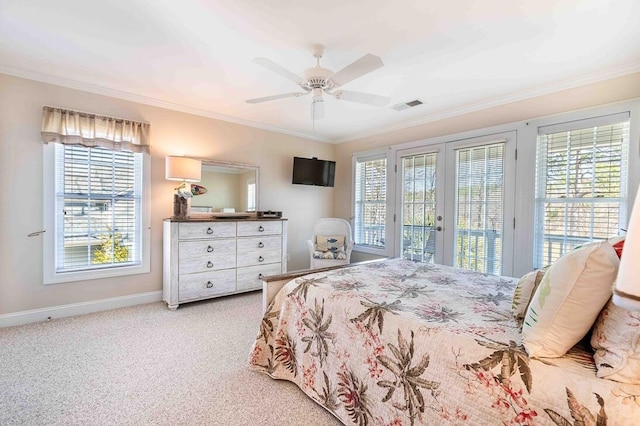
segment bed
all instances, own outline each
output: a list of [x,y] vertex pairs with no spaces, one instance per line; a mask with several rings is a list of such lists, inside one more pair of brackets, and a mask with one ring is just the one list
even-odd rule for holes
[[343,423],[350,425],[486,424],[545,425],[623,425],[640,424],[640,386],[597,378],[589,341],[574,346],[564,357],[551,359],[530,359],[521,343],[521,325],[510,315],[511,301],[517,279],[480,274],[440,265],[420,263],[398,259],[384,261],[312,273],[291,280],[273,297],[265,291],[267,306],[249,358],[250,367],[275,379],[289,380]]

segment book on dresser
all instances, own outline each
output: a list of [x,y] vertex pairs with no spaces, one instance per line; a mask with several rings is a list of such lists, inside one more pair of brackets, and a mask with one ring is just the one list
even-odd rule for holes
[[185,220],[165,219],[163,225],[163,299],[170,309],[176,309],[180,304],[232,294],[262,289],[262,276],[282,274],[287,271],[286,258],[287,220],[282,218],[272,219],[237,219],[223,218],[207,220]]

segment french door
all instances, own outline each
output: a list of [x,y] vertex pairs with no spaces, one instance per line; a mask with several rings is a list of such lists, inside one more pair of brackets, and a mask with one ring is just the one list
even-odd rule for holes
[[397,151],[397,180],[396,192],[399,196],[396,208],[396,256],[417,261],[439,263],[491,274],[511,275],[512,269],[514,201],[515,179],[515,132],[503,133],[401,150]]

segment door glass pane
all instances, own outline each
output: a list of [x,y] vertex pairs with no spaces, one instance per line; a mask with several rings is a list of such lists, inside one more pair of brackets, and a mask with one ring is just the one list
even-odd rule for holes
[[428,262],[433,259],[435,252],[435,233],[433,229],[435,220],[436,196],[436,153],[409,156],[402,158],[402,175],[403,183],[402,206],[402,237],[401,250],[402,258],[424,262]]
[[461,268],[497,275],[501,275],[503,210],[503,180],[505,143],[497,143],[489,145],[466,148],[456,150],[456,217],[454,233],[455,243],[454,266]]

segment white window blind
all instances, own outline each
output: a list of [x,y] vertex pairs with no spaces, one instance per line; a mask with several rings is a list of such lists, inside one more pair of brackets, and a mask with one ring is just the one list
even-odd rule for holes
[[502,258],[504,194],[504,165],[505,143],[497,143],[488,145],[465,148],[456,150],[456,213],[454,265],[460,268],[492,274],[500,275]]
[[357,245],[374,248],[385,248],[386,199],[387,195],[387,160],[385,156],[374,156],[376,157],[358,158],[355,163],[355,189],[354,240]]
[[550,264],[569,250],[587,242],[604,240],[619,233],[619,225],[626,208],[626,189],[628,160],[629,114],[625,113],[539,128],[538,133],[536,168],[536,220],[534,260],[534,267],[541,267]]
[[139,265],[141,261],[141,246],[142,154],[122,151],[114,151],[101,148],[56,144],[55,151],[55,273],[61,273]]

